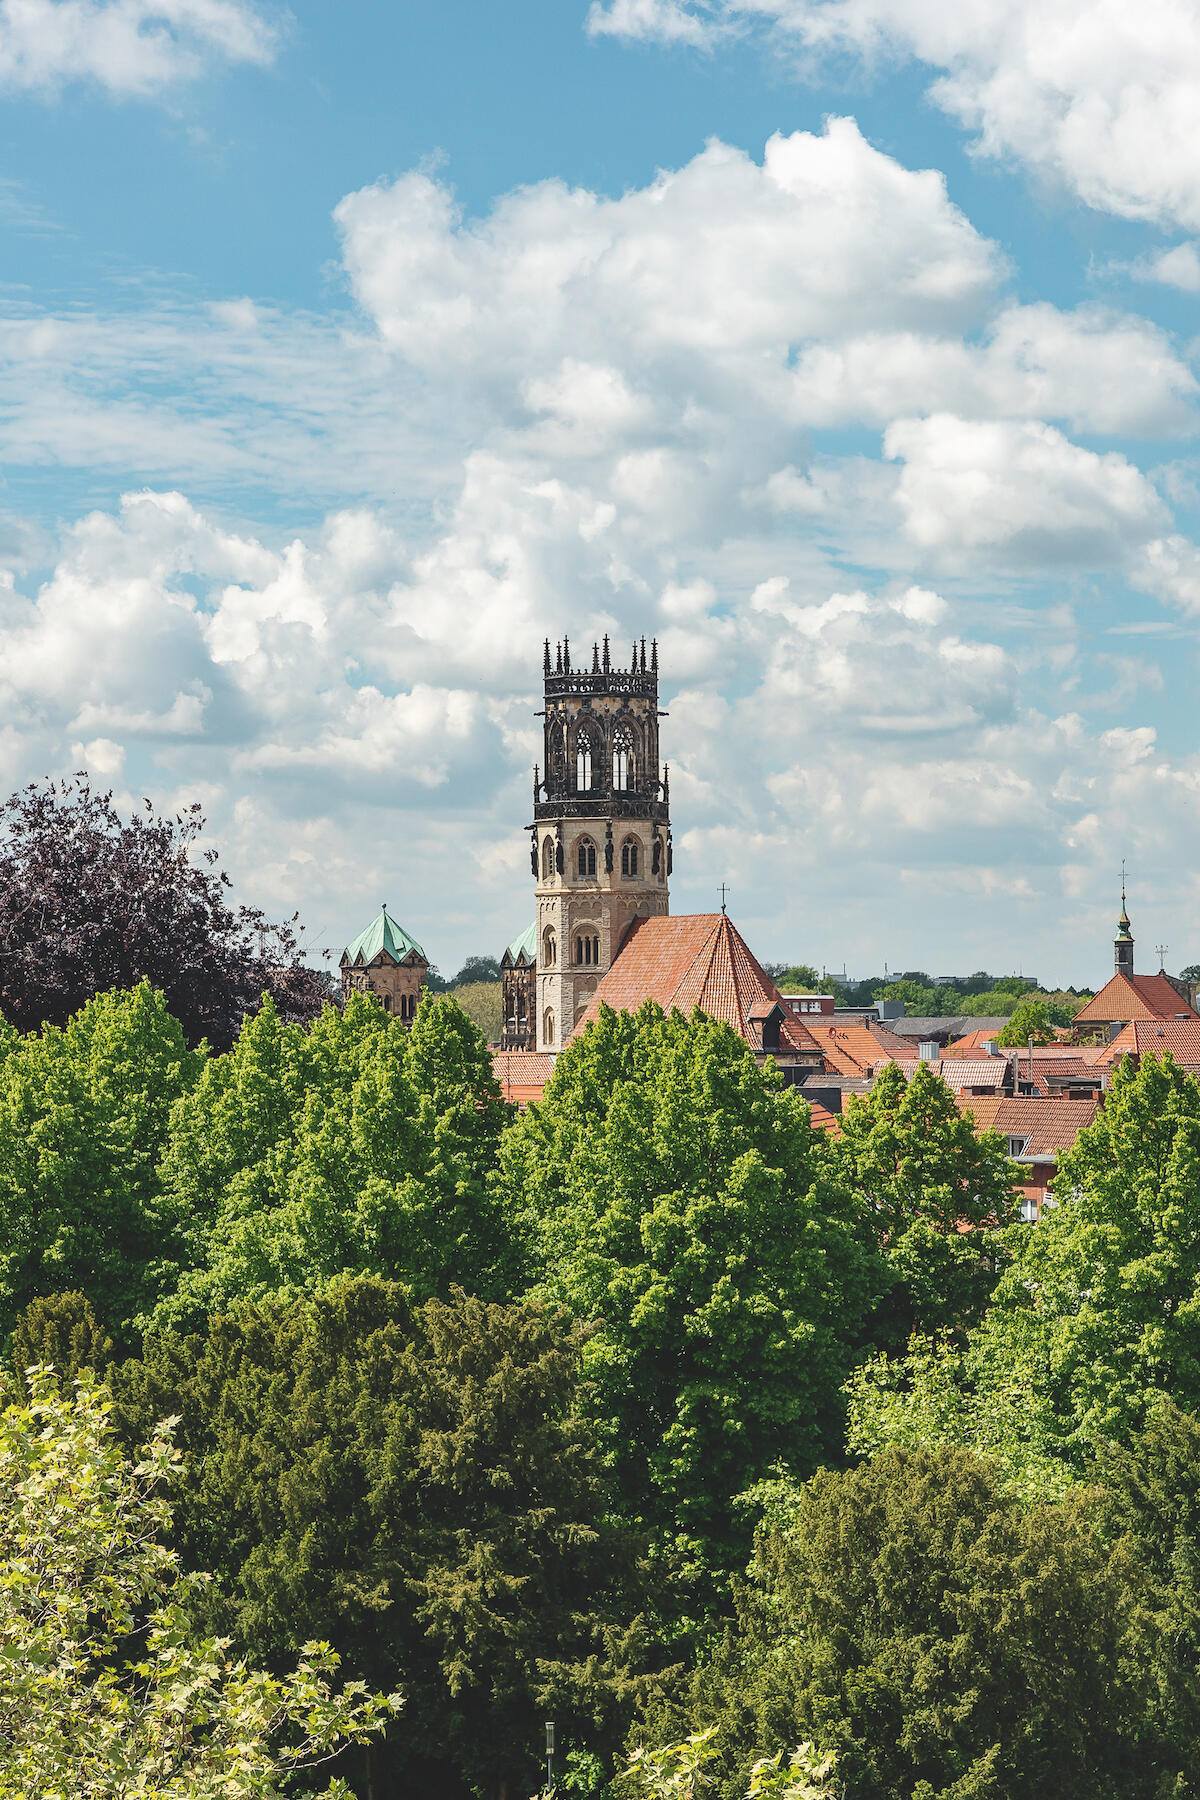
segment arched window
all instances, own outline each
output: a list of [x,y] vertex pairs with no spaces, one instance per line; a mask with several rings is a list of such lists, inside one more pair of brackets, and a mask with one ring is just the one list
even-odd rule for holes
[[590,792],[592,787],[593,753],[591,737],[587,729],[579,729],[576,740],[576,787],[578,792],[583,793]]
[[556,965],[557,951],[556,933],[553,926],[547,926],[543,933],[543,963],[545,967],[552,967]]
[[555,1037],[555,1016],[552,1008],[547,1008],[544,1013],[543,1020],[543,1041],[545,1045],[553,1045]]
[[551,878],[554,872],[555,859],[554,854],[554,841],[549,835],[543,839],[542,852],[542,877],[547,880]]
[[587,934],[581,934],[576,937],[575,944],[575,960],[577,965],[588,966],[597,966],[599,962],[599,935]]
[[621,857],[622,875],[628,877],[637,876],[639,872],[639,845],[637,839],[629,838],[623,843]]
[[635,783],[635,765],[633,733],[628,726],[622,724],[617,727],[613,741],[613,786],[615,790],[622,791],[632,788]]
[[590,839],[584,838],[579,840],[577,848],[577,866],[578,874],[582,876],[595,876],[597,866],[595,845]]

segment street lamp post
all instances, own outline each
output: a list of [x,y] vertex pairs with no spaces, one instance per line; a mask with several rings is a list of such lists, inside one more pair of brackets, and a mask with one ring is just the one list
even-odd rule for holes
[[547,1789],[553,1788],[553,1767],[555,1748],[555,1722],[547,1719],[545,1728],[546,1735]]

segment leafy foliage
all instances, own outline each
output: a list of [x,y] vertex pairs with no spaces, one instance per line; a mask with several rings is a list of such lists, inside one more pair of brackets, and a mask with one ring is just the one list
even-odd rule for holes
[[971,1345],[967,1374],[977,1389],[989,1393],[1017,1375],[1025,1384],[1027,1432],[1052,1452],[1078,1464],[1091,1446],[1108,1440],[1126,1441],[1160,1402],[1169,1400],[1189,1411],[1200,1407],[1200,1087],[1168,1058],[1145,1057],[1136,1071],[1127,1059],[1117,1070],[1104,1109],[1060,1161],[1054,1189],[1061,1203],[1034,1229],[1014,1233],[1015,1259],[998,1284],[989,1313]]
[[310,1290],[345,1270],[403,1278],[419,1296],[446,1292],[455,1281],[486,1295],[507,1291],[508,1247],[502,1219],[486,1185],[507,1113],[479,1032],[450,998],[424,996],[411,1029],[388,1017],[371,995],[352,995],[343,1013],[328,1006],[310,1029],[285,1023],[269,1000],[249,1019],[230,1055],[210,1060],[174,1114],[162,1168],[166,1193],[180,1217],[190,1220],[189,1271],[157,1310],[159,1324],[192,1323],[243,1298]]
[[1006,1047],[1024,1046],[1031,1041],[1036,1045],[1047,1045],[1057,1041],[1057,1035],[1047,1007],[1042,1001],[1028,1000],[1022,1002],[1014,1011],[1000,1034],[999,1043]]
[[749,1531],[732,1500],[778,1462],[803,1475],[837,1447],[841,1431],[840,1387],[882,1274],[857,1203],[834,1173],[822,1135],[811,1130],[805,1102],[756,1065],[747,1045],[728,1028],[698,1015],[690,1022],[647,1004],[636,1017],[607,1010],[563,1051],[541,1106],[520,1117],[502,1143],[500,1184],[507,1204],[523,1221],[536,1291],[598,1326],[584,1349],[596,1432],[617,1472],[626,1515],[655,1530],[706,1605],[748,1553]]
[[450,990],[451,996],[476,1026],[486,1042],[491,1043],[498,1041],[502,1026],[502,990],[499,982],[479,980],[462,985],[455,984]]
[[578,1737],[611,1749],[619,1737],[621,1705],[642,1652],[637,1570],[628,1540],[606,1522],[607,1496],[590,1434],[575,1410],[581,1332],[539,1306],[501,1307],[461,1295],[415,1307],[395,1284],[356,1277],[304,1302],[243,1305],[196,1337],[150,1334],[142,1361],[127,1363],[114,1376],[123,1431],[132,1442],[164,1408],[181,1415],[180,1442],[187,1453],[177,1506],[176,1529],[187,1564],[216,1571],[213,1619],[276,1665],[307,1637],[324,1637],[373,1682],[402,1686],[409,1702],[379,1759],[410,1792],[495,1792],[500,1781],[534,1780],[541,1719],[547,1709]]
[[172,1108],[198,1081],[204,1058],[186,1047],[182,1028],[167,1009],[163,996],[144,982],[131,992],[97,995],[64,1027],[6,1040],[0,1064],[0,1332],[8,1335],[18,1311],[39,1295],[75,1290],[87,1297],[102,1328],[127,1348],[132,1341],[137,1317],[173,1286],[183,1251],[178,1208],[159,1182],[157,1166],[166,1146]]
[[884,1343],[903,1344],[914,1329],[935,1335],[962,1331],[979,1319],[994,1287],[1003,1250],[994,1228],[1011,1222],[1015,1200],[1004,1142],[996,1133],[976,1133],[971,1119],[960,1110],[950,1089],[925,1063],[919,1063],[910,1081],[898,1063],[884,1065],[869,1096],[851,1096],[842,1117],[842,1131],[832,1150],[845,1182],[866,1196],[883,1258],[892,1276],[891,1292],[881,1315],[878,1337]]
[[76,1291],[41,1297],[32,1301],[17,1318],[13,1336],[13,1362],[16,1370],[21,1371],[35,1364],[52,1366],[60,1377],[72,1379],[85,1370],[102,1377],[113,1356],[113,1341],[100,1326],[86,1296]]
[[851,1472],[822,1471],[803,1488],[779,1495],[760,1532],[749,1587],[739,1596],[737,1628],[696,1675],[686,1704],[690,1715],[717,1727],[723,1797],[743,1796],[748,1770],[762,1758],[814,1737],[832,1756],[847,1800],[1093,1800],[1154,1794],[1169,1758],[1142,1763],[1154,1683],[1129,1627],[1133,1600],[1126,1554],[1113,1555],[1086,1495],[1029,1509],[1004,1489],[993,1466],[963,1450],[905,1451],[893,1447]]
[[368,1695],[362,1682],[350,1682],[337,1694],[328,1683],[338,1661],[325,1644],[306,1643],[295,1671],[281,1678],[249,1667],[231,1654],[229,1639],[198,1636],[189,1614],[200,1585],[181,1576],[177,1555],[165,1545],[172,1512],[156,1490],[178,1461],[166,1427],[157,1430],[137,1467],[126,1462],[107,1424],[103,1392],[81,1381],[72,1399],[64,1396],[50,1371],[33,1369],[28,1401],[13,1400],[0,1417],[0,1642],[4,1646],[0,1672],[0,1797],[67,1795],[87,1800],[137,1794],[147,1800],[271,1800],[291,1772],[330,1758],[342,1740],[365,1741],[398,1706],[398,1696]]
[[155,817],[150,801],[127,821],[117,813],[110,794],[96,794],[82,774],[71,781],[30,786],[0,805],[0,1012],[22,1032],[65,1022],[98,993],[135,988],[143,980],[163,992],[190,1045],[205,1039],[218,1048],[228,1047],[245,1015],[267,991],[285,1017],[310,1018],[329,995],[325,977],[301,964],[294,924],[272,925],[259,910],[230,904],[229,880],[215,868],[215,851],[198,851],[205,823],[198,804],[171,818]]

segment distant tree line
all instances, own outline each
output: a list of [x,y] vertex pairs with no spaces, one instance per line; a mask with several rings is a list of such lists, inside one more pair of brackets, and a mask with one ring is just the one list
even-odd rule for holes
[[893,976],[880,975],[848,983],[834,976],[821,976],[812,965],[769,963],[763,967],[782,990],[832,994],[837,1005],[847,1007],[870,1007],[880,1000],[902,1001],[910,1017],[1008,1017],[1027,1000],[1041,1003],[1051,1025],[1066,1026],[1091,996],[1091,992],[1072,988],[1045,990],[1032,980],[1018,975],[995,976],[983,971],[948,982],[935,982],[926,971],[912,970]]

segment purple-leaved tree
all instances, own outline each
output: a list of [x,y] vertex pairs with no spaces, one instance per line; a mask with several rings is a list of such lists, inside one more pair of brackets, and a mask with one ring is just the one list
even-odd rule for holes
[[284,1018],[309,1019],[331,995],[327,977],[302,963],[295,917],[282,924],[271,924],[260,910],[232,903],[229,878],[217,866],[217,852],[199,847],[205,821],[198,803],[171,817],[156,817],[150,800],[127,821],[118,814],[110,793],[96,793],[83,772],[66,781],[34,783],[0,804],[0,1012],[21,1031],[62,1024],[99,991],[131,988],[144,978],[161,990],[193,1046],[204,1037],[218,1051],[229,1048],[246,1013],[269,991]]

